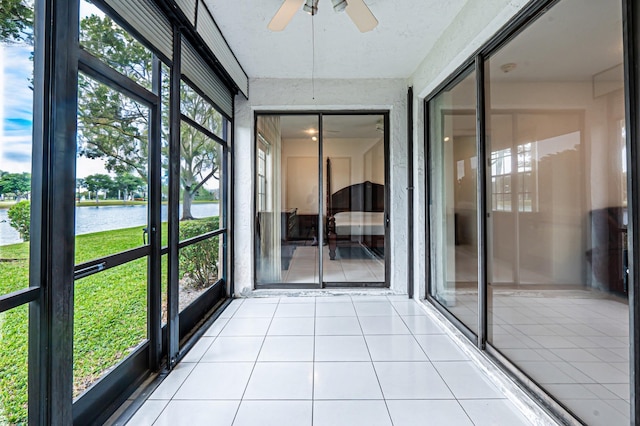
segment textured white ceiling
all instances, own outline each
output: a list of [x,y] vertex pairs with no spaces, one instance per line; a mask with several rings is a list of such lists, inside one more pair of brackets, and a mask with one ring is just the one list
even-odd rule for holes
[[[282,0],[204,0],[231,48],[250,78],[379,78],[407,78],[412,74],[444,30],[468,0],[364,0],[379,21],[379,26],[369,33],[360,33],[345,13],[334,13],[330,0],[320,0],[318,14],[313,17],[301,10],[296,14],[286,29],[281,32],[272,32],[267,29],[267,25],[282,3]],[[315,38],[315,67],[312,44]]]

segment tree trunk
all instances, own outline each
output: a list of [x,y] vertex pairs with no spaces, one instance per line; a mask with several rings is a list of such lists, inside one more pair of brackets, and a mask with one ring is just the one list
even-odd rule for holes
[[193,197],[190,188],[185,186],[183,190],[182,211],[182,216],[180,220],[190,220],[194,219],[191,213],[191,209]]

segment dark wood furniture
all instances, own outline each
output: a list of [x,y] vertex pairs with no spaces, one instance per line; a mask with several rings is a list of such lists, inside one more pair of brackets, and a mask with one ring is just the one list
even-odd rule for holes
[[628,212],[626,207],[609,207],[600,209],[590,211],[592,249],[587,251],[587,257],[592,269],[593,275],[602,289],[610,292],[624,295],[628,295],[628,260],[627,237]]
[[296,208],[284,210],[281,214],[281,270],[288,270],[291,261],[296,248],[295,244],[291,243],[291,239],[297,232],[298,221],[297,218],[297,210]]
[[298,232],[298,217],[296,208],[292,208],[283,211],[281,215],[281,238],[283,242],[290,241]]
[[372,235],[368,234],[358,235],[337,235],[336,230],[336,223],[335,214],[342,212],[377,212],[385,214],[385,194],[384,185],[373,183],[369,181],[351,185],[332,193],[331,184],[331,161],[327,158],[327,233],[329,248],[329,256],[331,260],[335,260],[337,244],[343,245],[362,244],[380,256],[384,256],[384,235]]

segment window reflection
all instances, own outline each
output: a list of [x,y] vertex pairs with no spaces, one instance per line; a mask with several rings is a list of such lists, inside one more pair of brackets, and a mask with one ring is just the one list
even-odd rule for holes
[[[459,83],[430,102],[432,138],[432,188],[431,213],[432,252],[435,258],[432,264],[433,279],[430,294],[470,329],[477,334],[478,306],[478,253],[477,214],[477,166],[475,98],[475,72],[471,72]],[[494,202],[500,206],[509,190],[508,174],[511,169],[510,151],[506,150],[492,159],[492,170],[496,178],[493,184],[501,189]]]
[[[629,424],[629,361],[627,252],[626,165],[623,82],[619,74],[607,70],[620,69],[622,36],[620,4],[562,0],[490,58],[487,64],[487,155],[491,165],[491,184],[487,187],[492,209],[488,223],[490,245],[489,260],[489,342],[585,423],[596,425]],[[573,52],[589,51],[589,62]]]

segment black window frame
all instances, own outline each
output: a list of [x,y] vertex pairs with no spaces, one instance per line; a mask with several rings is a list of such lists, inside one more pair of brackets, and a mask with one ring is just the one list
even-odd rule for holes
[[[222,137],[214,137],[222,147],[220,213],[221,229],[181,242],[175,239],[163,248],[160,241],[161,177],[161,63],[166,64],[174,75],[180,76],[179,46],[183,35],[199,46],[199,54],[212,59],[214,55],[201,44],[194,28],[165,0],[158,4],[173,26],[174,58],[169,58],[159,52],[101,0],[92,1],[153,54],[152,71],[154,77],[151,90],[146,89],[81,48],[79,44],[79,0],[35,0],[34,92],[33,123],[31,244],[29,266],[29,287],[0,296],[0,313],[23,306],[29,307],[29,331],[28,410],[29,424],[86,424],[103,422],[150,376],[173,367],[230,301],[234,290],[232,279],[232,237],[231,224],[233,192],[231,187],[233,118],[221,112],[211,100],[206,99],[223,117]],[[149,126],[150,147],[149,152],[149,241],[140,246],[79,264],[75,264],[75,191],[78,76],[79,72],[147,106],[154,124]],[[146,256],[148,260],[148,339],[74,401],[72,394],[73,374],[73,289],[74,281]],[[214,236],[220,236],[223,253],[224,275],[182,313],[175,312],[171,323],[176,331],[174,338],[161,323],[161,263],[163,255]],[[238,89],[226,78],[221,78],[233,99]],[[212,60],[214,72],[224,76],[226,72],[219,63]],[[179,100],[179,87],[172,87],[173,98]],[[179,103],[177,109],[172,105],[173,118],[180,117]],[[170,162],[179,166],[179,157],[172,156]],[[178,200],[173,200],[173,210],[177,210]],[[170,354],[169,347],[180,349]],[[171,226],[177,229],[175,217]]]

